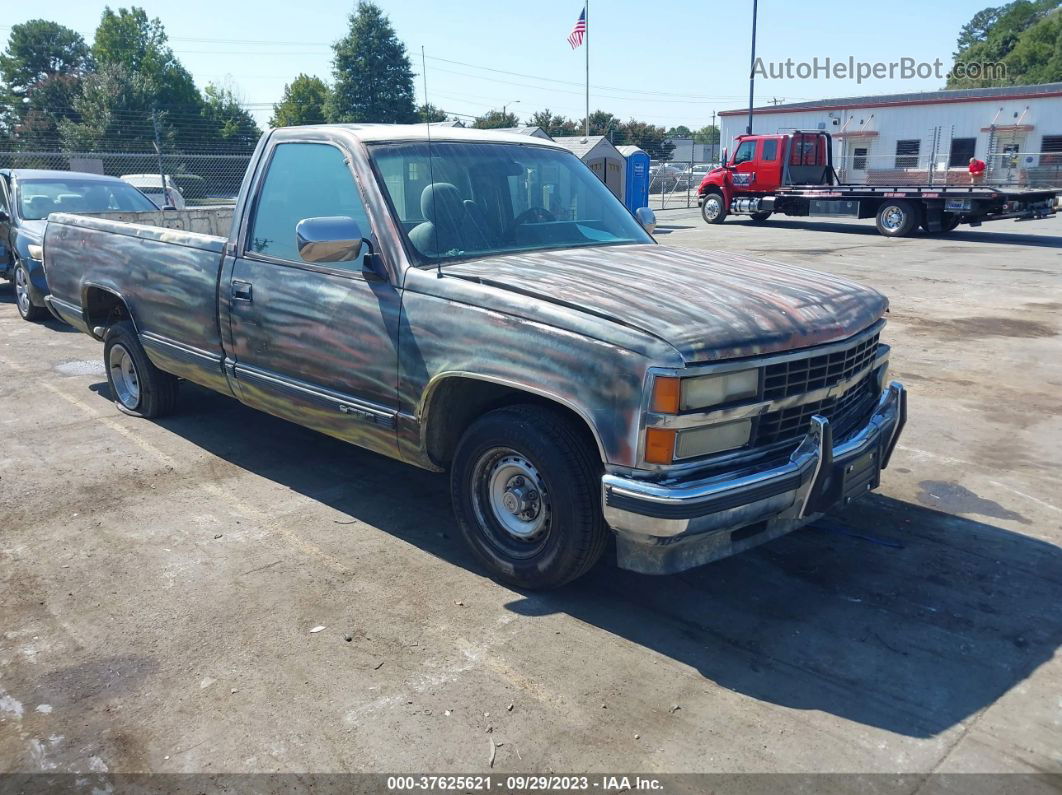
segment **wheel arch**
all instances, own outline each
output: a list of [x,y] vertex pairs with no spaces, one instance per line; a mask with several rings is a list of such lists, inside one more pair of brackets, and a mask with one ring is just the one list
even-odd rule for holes
[[432,462],[444,468],[448,467],[461,436],[476,419],[495,409],[518,404],[532,404],[550,407],[569,417],[604,463],[607,459],[604,445],[588,413],[581,407],[548,391],[525,384],[466,372],[449,372],[434,376],[425,389],[417,411],[421,428],[421,442],[424,450]]
[[95,338],[102,341],[103,334],[96,334],[96,328],[105,327],[116,319],[128,319],[133,325],[139,336],[138,325],[129,307],[129,303],[121,293],[113,288],[89,283],[85,283],[82,288],[81,302],[83,319],[90,334]]

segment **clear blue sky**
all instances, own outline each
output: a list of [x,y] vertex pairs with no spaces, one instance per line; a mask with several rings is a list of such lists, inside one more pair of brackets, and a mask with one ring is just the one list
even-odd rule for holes
[[[432,103],[452,112],[474,115],[506,103],[523,118],[544,106],[576,119],[583,115],[584,54],[565,41],[582,7],[580,0],[537,0],[507,3],[485,0],[440,3],[435,0],[378,0],[405,44],[419,74],[421,45],[427,52],[429,93]],[[712,111],[741,107],[747,102],[751,0],[648,2],[641,0],[592,0],[590,10],[591,107],[668,126],[683,124],[695,129],[711,121]],[[345,33],[351,0],[315,0],[308,2],[245,0],[145,0],[139,4],[164,22],[172,45],[201,88],[211,80],[232,87],[264,126],[286,83],[301,71],[331,80],[330,43]],[[810,61],[813,57],[888,62],[905,56],[929,62],[939,58],[949,66],[958,30],[988,0],[891,0],[887,5],[835,0],[759,0],[758,54],[766,60]],[[818,80],[757,80],[757,105],[774,97],[788,100],[939,89],[941,80]],[[13,24],[43,15],[82,32],[89,41],[105,4],[94,0],[50,0],[47,4],[11,3],[0,21],[0,37],[4,42]],[[424,89],[417,77],[417,100],[421,103]],[[520,74],[492,73],[482,67]]]

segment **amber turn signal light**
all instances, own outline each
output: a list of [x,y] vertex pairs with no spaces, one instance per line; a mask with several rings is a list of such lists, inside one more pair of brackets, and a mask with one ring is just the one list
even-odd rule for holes
[[668,465],[672,463],[674,456],[676,432],[672,429],[654,428],[646,429],[645,441],[644,460],[648,463]]
[[652,410],[657,413],[678,414],[680,405],[681,381],[676,377],[656,376],[653,381]]

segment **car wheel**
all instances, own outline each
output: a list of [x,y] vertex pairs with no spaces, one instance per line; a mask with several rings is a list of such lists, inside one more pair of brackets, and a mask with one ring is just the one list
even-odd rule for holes
[[880,207],[876,219],[876,225],[880,234],[887,237],[903,237],[911,234],[920,222],[915,206],[910,202],[903,200],[889,200]]
[[719,224],[724,221],[728,213],[728,209],[725,201],[722,195],[716,192],[709,192],[704,197],[701,208],[702,216],[706,223],[713,224]]
[[499,580],[528,590],[557,588],[585,574],[599,560],[609,536],[600,505],[601,466],[597,453],[570,418],[547,407],[523,405],[498,409],[483,416],[466,431],[457,448],[451,468],[451,496],[460,529],[476,558]]
[[157,418],[172,412],[175,407],[178,389],[178,379],[171,374],[161,371],[150,362],[138,338],[133,324],[127,320],[116,323],[108,329],[104,338],[104,360],[111,394],[117,408],[124,413],[140,418]]
[[17,308],[20,315],[24,320],[34,322],[40,321],[48,314],[46,310],[33,304],[30,292],[30,279],[29,274],[24,265],[20,262],[15,265],[13,282]]
[[753,213],[749,216],[754,223],[762,223],[769,219],[773,212],[763,212]]

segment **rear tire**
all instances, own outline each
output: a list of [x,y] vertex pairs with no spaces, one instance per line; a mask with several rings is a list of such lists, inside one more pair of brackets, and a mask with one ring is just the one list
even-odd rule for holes
[[601,557],[609,536],[600,507],[601,466],[598,456],[573,420],[552,408],[533,405],[518,405],[495,410],[478,419],[465,433],[458,445],[451,467],[451,497],[458,524],[475,557],[499,581],[522,588],[540,590],[561,587],[586,573]]
[[769,219],[772,214],[770,211],[754,213],[750,215],[751,220],[755,223],[762,223]]
[[950,232],[957,228],[961,221],[961,217],[957,214],[946,214],[950,216],[950,218],[942,224],[940,230],[935,232],[928,229],[926,223],[922,223],[923,230],[930,234],[945,234]]
[[47,310],[33,305],[30,290],[30,279],[29,274],[22,262],[16,262],[12,279],[13,288],[16,300],[16,306],[21,317],[25,320],[31,322],[38,322],[44,319],[48,314]]
[[920,223],[920,215],[914,204],[905,200],[895,200],[889,199],[884,202],[879,209],[876,219],[876,225],[880,234],[887,237],[902,237],[909,236]]
[[703,199],[701,207],[702,217],[707,224],[720,224],[724,221],[728,214],[728,208],[724,199],[720,193],[712,191],[706,194]]
[[147,357],[131,321],[123,320],[109,327],[104,338],[104,361],[112,397],[117,408],[128,415],[148,419],[161,417],[172,412],[175,406],[178,392],[178,378],[154,366]]

